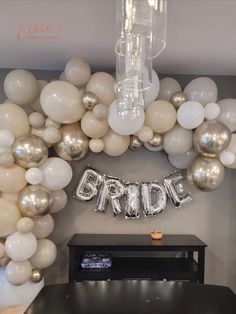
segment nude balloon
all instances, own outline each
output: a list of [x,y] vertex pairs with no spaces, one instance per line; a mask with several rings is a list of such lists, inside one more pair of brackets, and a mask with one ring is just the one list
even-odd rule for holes
[[105,72],[97,72],[91,76],[86,86],[86,91],[94,93],[98,98],[99,102],[99,103],[103,104],[107,106],[111,104],[115,99],[116,95],[114,91],[115,79],[109,74]]
[[25,179],[25,169],[15,164],[13,166],[6,168],[4,168],[0,167],[0,190],[4,193],[16,193],[18,192],[25,187],[27,183]]
[[95,116],[93,112],[89,111],[87,111],[83,117],[81,121],[81,128],[84,133],[88,136],[92,138],[99,138],[105,135],[109,128],[108,124],[106,120],[100,120]]
[[46,215],[41,217],[38,217],[34,218],[34,227],[32,232],[38,240],[39,237],[40,238],[45,238],[49,236],[52,232],[54,228],[54,222],[52,216],[49,214]]
[[16,227],[17,221],[21,218],[21,214],[16,204],[6,199],[0,198],[0,237],[6,236],[16,231]]
[[28,134],[30,130],[30,126],[28,117],[25,111],[20,107],[14,104],[10,103],[4,103],[0,105],[0,130],[6,130],[10,132],[14,135],[15,139]]
[[41,93],[40,99],[43,110],[47,114],[49,118],[57,122],[62,123],[73,123],[80,120],[85,112],[85,109],[82,104],[81,97],[80,93],[77,88],[68,82],[62,81],[53,81],[44,87]]
[[16,286],[21,285],[25,283],[29,280],[32,273],[32,268],[31,263],[27,260],[25,261],[18,262],[14,261],[10,261],[6,267],[5,272],[7,281],[11,284]]
[[77,86],[80,86],[86,84],[89,79],[91,75],[91,71],[90,67],[88,63],[79,58],[71,58],[67,63],[65,67],[65,72],[64,72],[66,80],[73,84]]
[[48,267],[52,264],[53,264],[56,258],[57,254],[57,250],[55,244],[51,241],[47,239],[39,239],[37,242],[37,249],[35,253],[31,258],[30,260],[33,266],[39,268],[39,269],[43,269]]
[[118,134],[111,130],[110,129],[102,139],[104,144],[104,148],[103,150],[107,155],[115,157],[115,156],[119,156],[126,152],[127,148],[128,149],[130,142],[130,136],[123,136]]

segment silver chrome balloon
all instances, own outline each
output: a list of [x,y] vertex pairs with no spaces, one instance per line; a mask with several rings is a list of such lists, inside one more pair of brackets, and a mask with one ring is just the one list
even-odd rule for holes
[[59,156],[60,157],[68,161],[76,160],[80,160],[81,159],[87,154],[89,145],[89,139],[82,131],[78,122],[73,124],[70,124],[62,126],[60,130],[61,132],[61,137],[60,139],[54,146],[56,152]]
[[94,106],[98,104],[98,99],[96,95],[91,92],[85,92],[82,97],[82,102],[85,108],[89,110],[93,109]]
[[133,135],[130,138],[130,143],[129,147],[130,149],[135,151],[140,149],[141,148],[143,144],[142,141],[140,141],[138,137]]
[[181,183],[184,179],[184,178],[181,173],[177,172],[165,177],[164,178],[163,183],[167,193],[172,203],[176,208],[180,208],[184,205],[192,200],[191,193],[185,193],[183,188],[183,184]]
[[[145,217],[154,216],[158,215],[161,212],[166,208],[167,198],[166,192],[164,186],[161,184],[157,182],[150,182],[146,183],[142,183],[141,188],[141,193],[143,208],[143,212]],[[156,201],[153,205],[152,203],[152,194],[155,193],[156,195]]]
[[126,219],[135,218],[139,218],[140,214],[140,184],[136,183],[127,183],[126,185],[125,200],[126,198],[125,211],[125,217]]
[[38,185],[28,185],[19,193],[18,200],[17,204],[23,216],[31,217],[42,216],[48,214],[53,203],[53,197],[49,190],[48,191],[45,187]]
[[27,135],[16,140],[14,144],[13,143],[12,153],[17,164],[25,168],[37,167],[41,164],[47,159],[48,155],[48,149],[47,145],[40,137],[33,135]]
[[75,192],[74,198],[84,201],[88,201],[94,198],[98,193],[98,189],[100,186],[102,182],[103,178],[101,174],[96,170],[91,168],[92,167],[87,167],[79,181],[78,185]]
[[174,95],[172,95],[171,99],[171,103],[173,104],[175,108],[179,108],[183,103],[187,101],[187,99],[186,95],[181,92],[179,92],[175,93]]

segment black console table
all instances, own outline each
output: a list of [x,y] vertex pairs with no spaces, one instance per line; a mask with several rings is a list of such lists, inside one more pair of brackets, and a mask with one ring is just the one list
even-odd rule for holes
[[[68,244],[69,250],[69,283],[87,280],[109,280],[132,279],[167,280],[174,280],[204,283],[205,248],[208,246],[194,235],[164,235],[161,240],[152,240],[149,235],[137,235],[85,234],[77,234],[72,237]],[[83,269],[80,264],[83,256],[87,253],[107,253],[111,255],[112,261],[112,267],[109,269]],[[161,257],[157,255],[160,252],[180,252],[180,258],[176,254],[173,256]],[[194,255],[195,251],[197,255],[197,259]]]

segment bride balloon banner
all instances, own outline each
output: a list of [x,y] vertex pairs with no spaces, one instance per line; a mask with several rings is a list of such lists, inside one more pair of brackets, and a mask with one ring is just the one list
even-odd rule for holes
[[[84,201],[89,201],[98,195],[97,206],[95,210],[97,212],[105,212],[109,201],[115,216],[125,213],[125,218],[139,218],[140,214],[141,202],[143,209],[143,213],[145,217],[156,216],[166,208],[167,200],[167,195],[175,207],[179,208],[191,201],[191,193],[184,193],[182,182],[184,178],[179,172],[174,173],[168,176],[163,178],[163,182],[153,181],[155,182],[149,182],[135,183],[125,182],[118,178],[108,176],[88,166],[88,167],[84,172],[78,184],[74,197],[79,200]],[[123,210],[120,202],[123,197],[125,200],[125,207]],[[153,199],[156,199],[155,203],[153,205]]]

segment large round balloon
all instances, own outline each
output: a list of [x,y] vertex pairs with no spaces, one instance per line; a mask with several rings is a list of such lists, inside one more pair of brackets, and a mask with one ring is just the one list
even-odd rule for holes
[[140,117],[131,120],[121,119],[118,118],[118,114],[117,101],[115,101],[110,105],[109,110],[108,119],[108,123],[113,130],[118,134],[123,135],[130,135],[136,133],[142,126],[144,122],[145,117],[143,109],[141,112]]
[[97,72],[92,75],[89,80],[86,86],[86,91],[91,92],[97,96],[100,103],[105,105],[108,106],[113,102],[116,97],[116,95],[114,91],[115,80],[110,74],[103,72]]
[[164,135],[164,139],[163,146],[164,144],[164,149],[167,153],[167,154],[175,156],[178,155],[182,155],[186,153],[190,150],[191,150],[193,144],[192,141],[192,132],[191,130],[187,130],[179,126],[175,126],[174,128]]
[[163,133],[167,132],[171,129],[172,129],[175,124],[176,120],[176,111],[174,107],[170,102],[163,100],[158,100],[149,105],[146,110],[146,117],[145,124],[150,127],[153,131],[159,133]]
[[47,239],[39,239],[37,242],[37,249],[33,256],[32,256],[30,260],[33,266],[39,268],[39,269],[43,269],[48,267],[52,264],[53,264],[56,258],[57,254],[57,250],[55,244],[51,241]]
[[51,191],[53,198],[53,203],[50,207],[50,213],[54,213],[58,212],[64,208],[66,206],[67,202],[67,195],[65,191],[61,189],[62,190]]
[[72,174],[72,169],[68,162],[60,158],[54,157],[50,158],[49,158],[39,167],[42,171],[44,176],[42,181],[41,184],[50,190],[58,190],[63,188],[69,184],[71,180],[73,173]]
[[218,121],[214,120],[209,121],[205,122],[196,129],[194,133],[193,140],[194,146],[196,150],[197,151],[203,155],[212,157],[216,156],[228,146],[230,142],[231,137],[231,133],[229,129],[222,123]]
[[20,138],[18,137],[24,136],[28,134],[30,130],[30,126],[28,117],[25,111],[20,107],[14,104],[8,103],[4,103],[0,105],[0,130],[7,130],[13,134],[15,138]]
[[219,100],[218,104],[220,107],[220,115],[218,118],[219,122],[220,121],[227,126],[230,130],[232,132],[236,131],[236,109],[235,111],[236,105],[236,99],[224,99],[220,101]]
[[0,237],[6,236],[16,231],[16,225],[17,221],[21,218],[21,214],[16,204],[8,200],[1,198],[0,199]]
[[112,130],[109,130],[106,134],[102,139],[104,143],[104,148],[103,150],[107,155],[115,157],[115,156],[119,156],[126,152],[126,151],[129,147],[130,141],[130,137],[128,136],[123,136],[116,133]]
[[182,155],[178,155],[174,156],[170,155],[169,154],[168,159],[171,165],[178,169],[187,169],[191,164],[198,154],[195,150],[196,149],[192,149],[186,153]]
[[42,216],[48,214],[51,206],[53,202],[53,198],[50,192],[45,187],[38,185],[28,185],[19,193],[18,200],[18,206],[20,210],[24,217],[25,216],[29,217]]
[[198,189],[202,191],[210,191],[214,190],[220,186],[224,180],[224,167],[221,163],[217,158],[208,157],[204,156],[200,156],[196,158],[188,169],[187,174],[188,179],[191,184]]
[[99,138],[105,135],[108,130],[109,127],[107,121],[98,119],[92,111],[87,111],[83,117],[81,121],[81,128],[86,135],[92,138]]
[[49,214],[46,215],[41,217],[38,217],[34,218],[34,227],[32,232],[38,240],[40,238],[45,238],[49,236],[52,232],[54,227],[54,222],[52,216]]
[[180,106],[177,112],[177,120],[178,122],[183,128],[188,129],[194,129],[198,127],[204,120],[205,114],[204,108],[199,102],[193,101],[187,101]]
[[79,160],[81,159],[87,154],[88,150],[89,139],[88,138],[82,131],[78,123],[74,123],[76,124],[71,124],[63,126],[60,130],[61,132],[61,137],[59,141],[54,145],[54,147],[58,155],[62,158],[69,161],[74,160]]
[[13,166],[6,168],[4,168],[0,167],[0,191],[4,193],[16,193],[26,186],[27,183],[25,179],[25,169],[15,164]]
[[198,77],[190,82],[185,88],[184,90],[184,94],[186,95],[188,100],[191,100],[196,101],[200,103],[204,106],[208,104],[208,103],[212,103],[216,102],[217,98],[218,92],[217,86],[213,80],[207,77]]
[[5,245],[6,252],[7,254],[12,260],[17,261],[24,261],[30,258],[35,253],[37,246],[37,241],[35,237],[32,233],[22,233],[17,231],[9,236],[6,240]]
[[67,63],[65,67],[65,76],[66,80],[77,86],[80,86],[86,84],[89,79],[91,75],[91,71],[90,67],[88,63],[79,58],[71,58]]
[[32,268],[31,263],[27,260],[25,261],[10,261],[6,267],[5,272],[7,281],[11,284],[14,285],[21,285],[25,283],[30,279],[32,272]]
[[158,96],[158,99],[163,100],[170,101],[172,96],[176,93],[182,91],[181,87],[177,80],[176,80],[173,78],[168,77],[166,78],[161,79],[160,84],[160,88]]
[[4,90],[7,97],[9,99],[14,103],[20,105],[24,105],[28,104],[37,98],[37,97],[39,93],[39,88],[38,83],[36,79],[33,74],[26,70],[22,69],[17,69],[8,73],[4,81]]
[[25,168],[37,167],[41,164],[47,159],[48,155],[48,148],[45,142],[39,137],[33,135],[30,135],[17,139],[15,142],[12,149],[13,154],[16,163]]
[[81,119],[84,113],[85,113],[85,109],[82,104],[81,97],[79,91],[76,87],[69,83],[64,81],[53,81],[45,86],[42,91],[40,98],[42,107],[44,111],[48,116],[51,119],[57,122],[62,123],[73,123]]

